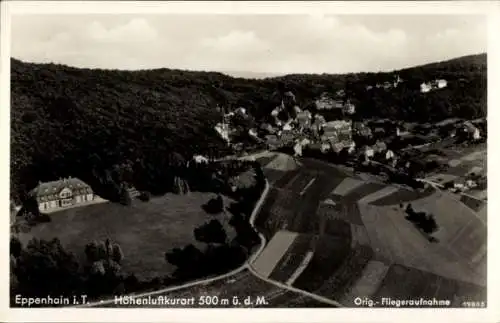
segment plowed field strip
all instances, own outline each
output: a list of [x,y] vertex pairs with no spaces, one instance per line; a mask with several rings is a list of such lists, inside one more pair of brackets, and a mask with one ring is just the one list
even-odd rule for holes
[[313,257],[304,271],[297,279],[293,285],[294,287],[308,291],[313,292],[317,289],[322,286],[325,281],[343,264],[350,251],[350,241],[349,237],[343,237],[339,236],[335,237],[327,237],[323,236],[318,239]]
[[337,195],[344,196],[346,195],[353,190],[362,185],[365,184],[362,180],[355,179],[348,177],[347,177],[333,190],[332,194]]
[[312,249],[312,244],[313,236],[301,234],[302,235],[298,235],[286,253],[281,259],[274,269],[269,278],[281,282],[286,282],[298,267],[304,256],[308,251]]
[[328,279],[325,279],[319,288],[314,291],[314,293],[331,299],[342,299],[350,290],[357,280],[361,278],[365,269],[369,262],[373,257],[373,252],[371,248],[367,246],[358,246],[350,251],[342,263],[336,270],[332,271]]
[[371,202],[370,204],[379,206],[390,205],[398,205],[398,204],[420,199],[427,197],[433,194],[434,190],[435,189],[429,188],[422,191],[415,191],[407,189],[401,189],[396,192]]
[[374,183],[364,183],[364,184],[352,190],[345,195],[343,201],[346,202],[359,202],[359,200],[375,192],[380,190],[386,186],[384,184]]
[[298,234],[292,232],[284,231],[280,231],[275,234],[271,240],[253,264],[253,268],[260,274],[264,277],[268,277],[272,272],[280,260],[285,254],[294,241]]

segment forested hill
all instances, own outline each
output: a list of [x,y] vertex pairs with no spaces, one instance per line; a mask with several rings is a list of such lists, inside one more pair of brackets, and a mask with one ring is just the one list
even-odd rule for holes
[[[486,53],[388,73],[364,73],[340,75],[293,75],[263,79],[251,79],[235,78],[216,72],[195,72],[166,69],[135,71],[122,71],[74,68],[62,65],[25,63],[15,59],[11,59],[11,133],[12,193],[15,198],[41,180],[48,180],[71,175],[86,179],[114,166],[122,164],[132,165],[138,174],[149,174],[148,170],[165,168],[174,156],[188,158],[194,153],[220,155],[228,154],[228,148],[213,129],[221,117],[214,107],[218,105],[230,108],[243,107],[258,120],[264,118],[277,105],[285,91],[292,91],[301,107],[312,107],[312,103],[324,92],[331,94],[344,88],[349,98],[357,105],[357,117],[363,118],[375,116],[426,121],[442,119],[451,115],[473,118],[486,114]],[[449,87],[424,94],[419,93],[420,82],[446,78]],[[368,92],[367,87],[388,81],[392,83],[397,74],[405,81],[394,89],[374,88]]]

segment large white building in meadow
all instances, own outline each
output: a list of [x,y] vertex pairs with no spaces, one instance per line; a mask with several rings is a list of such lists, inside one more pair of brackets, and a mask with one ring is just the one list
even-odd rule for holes
[[38,203],[40,211],[50,211],[63,208],[75,206],[81,204],[87,204],[98,198],[93,192],[90,186],[79,179],[70,177],[71,178],[65,178],[55,181],[42,183],[40,182],[38,186],[31,191],[32,196],[34,196]]

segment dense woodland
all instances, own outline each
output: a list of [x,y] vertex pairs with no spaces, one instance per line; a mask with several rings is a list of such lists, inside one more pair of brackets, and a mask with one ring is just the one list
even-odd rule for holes
[[[228,108],[244,107],[258,121],[263,120],[280,101],[285,91],[292,91],[300,107],[313,109],[313,102],[324,92],[334,95],[341,88],[358,108],[355,117],[361,119],[378,117],[425,122],[440,120],[450,116],[458,116],[470,119],[486,115],[486,53],[387,73],[365,73],[338,75],[294,75],[258,80],[235,78],[219,73],[162,69],[138,71],[124,71],[74,68],[62,65],[25,63],[15,59],[11,59],[11,197],[18,203],[24,199],[25,193],[39,182],[66,176],[76,176],[91,184],[96,192],[106,197],[106,185],[117,186],[115,178],[124,173],[130,174],[129,179],[139,189],[153,191],[160,181],[167,186],[175,181],[177,164],[197,153],[216,157],[229,154],[231,149],[219,138],[213,127],[222,119],[216,105]],[[449,87],[423,94],[419,92],[420,83],[441,78],[448,80]],[[395,89],[374,88],[368,91],[365,87],[393,81],[398,74],[404,81]]]

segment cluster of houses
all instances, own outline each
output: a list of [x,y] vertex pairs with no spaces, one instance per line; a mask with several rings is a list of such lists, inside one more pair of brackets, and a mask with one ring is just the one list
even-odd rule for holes
[[[332,150],[338,152],[344,149],[353,150],[355,146],[352,136],[352,121],[348,120],[336,120],[327,122],[325,118],[319,113],[313,114],[307,110],[302,110],[296,103],[292,107],[292,116],[287,113],[288,119],[286,120],[281,119],[279,114],[287,110],[287,104],[281,100],[281,104],[271,111],[271,123],[266,123],[261,125],[260,130],[264,135],[266,144],[269,149],[275,149],[285,146],[293,146],[295,151],[296,155],[301,155],[302,149],[307,146],[312,147],[317,147],[323,152]],[[324,94],[315,102],[317,110],[325,110],[340,109],[344,115],[349,115],[355,113],[355,106],[346,100],[333,99]],[[342,95],[342,93],[337,93],[337,97]]]
[[[426,93],[437,89],[441,89],[447,87],[447,81],[444,79],[436,79],[428,82],[424,82],[420,84],[420,93]],[[395,75],[393,81],[387,81],[382,83],[378,83],[374,85],[369,85],[365,87],[367,91],[371,90],[375,88],[379,89],[382,88],[386,90],[396,88],[405,81],[398,76],[400,75]]]
[[220,122],[216,124],[215,129],[221,138],[229,144],[231,144],[231,136],[234,132],[234,129],[231,129],[230,122],[231,118],[237,115],[244,117],[248,116],[247,115],[246,109],[242,107],[237,108],[236,110],[227,112],[223,111],[223,109],[218,106],[217,109],[221,113],[222,117]]
[[460,119],[456,118],[450,118],[435,124],[441,134],[442,135],[451,137],[455,137],[459,136],[466,140],[473,141],[477,141],[483,139],[482,134],[486,133],[486,119],[481,118],[473,120],[468,120],[464,121]]
[[397,75],[393,78],[395,79],[391,82],[387,81],[383,83],[378,83],[374,85],[376,86],[370,85],[366,86],[366,90],[371,90],[374,88],[378,88],[378,89],[382,88],[386,90],[393,88],[397,88],[399,85],[399,84],[403,83],[403,79],[401,79],[399,75]]

